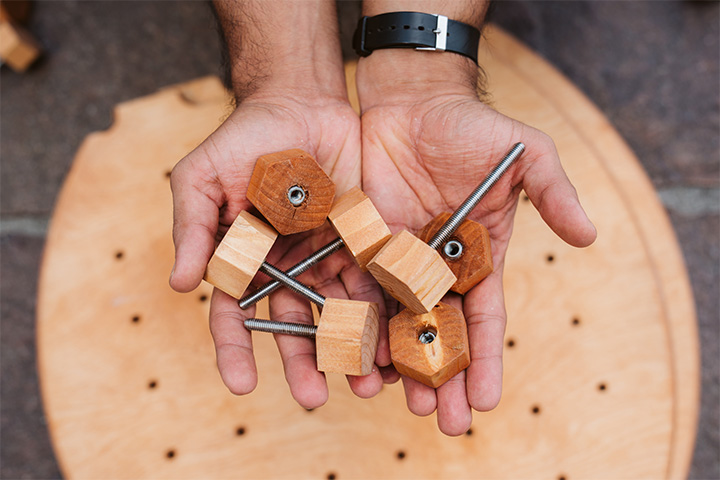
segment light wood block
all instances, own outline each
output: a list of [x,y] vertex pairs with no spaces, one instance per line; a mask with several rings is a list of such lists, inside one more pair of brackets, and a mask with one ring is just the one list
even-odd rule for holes
[[354,187],[339,198],[335,203],[329,213],[328,218],[336,231],[342,239],[358,265],[363,271],[367,271],[367,264],[387,242],[391,238],[392,234],[370,199],[359,187]]
[[[486,227],[467,218],[447,241],[455,240],[462,244],[462,254],[455,258],[448,257],[444,252],[445,243],[439,247],[438,251],[457,279],[451,288],[454,293],[464,294],[488,276],[493,270],[492,252],[489,233]],[[430,222],[417,234],[418,238],[427,243],[445,222],[450,218],[451,214],[446,212],[437,216]]]
[[367,268],[382,287],[397,300],[415,313],[428,313],[449,290],[457,279],[437,251],[433,249],[413,235],[406,231],[401,231],[393,236],[368,264]]
[[[389,339],[392,362],[399,373],[414,379],[435,389],[440,386],[470,365],[470,355],[466,323],[462,311],[443,303],[439,303],[426,314],[415,314],[406,309],[389,320]],[[427,343],[423,343],[420,338],[423,334],[435,339]]]
[[9,66],[14,70],[18,72],[23,72],[40,56],[41,47],[35,38],[24,28],[10,21],[0,21],[0,58]]
[[316,335],[317,364],[320,371],[358,376],[370,374],[374,365],[378,344],[379,312],[377,303],[340,299],[327,298],[323,306]]
[[[281,235],[286,235],[303,232],[321,226],[325,221],[334,201],[335,193],[335,185],[312,156],[298,148],[262,156],[258,159],[248,186],[247,198]],[[288,197],[289,188],[299,185],[305,192],[305,200],[297,207],[291,203]]]
[[228,112],[229,97],[215,78],[178,86],[117,106],[111,129],[88,136],[80,147],[56,204],[43,257],[37,304],[38,371],[48,430],[64,478],[329,478],[461,478],[526,479],[633,478],[672,479],[687,477],[694,444],[699,406],[699,364],[697,326],[692,293],[682,255],[667,215],[638,160],[603,114],[557,70],[511,37],[488,24],[479,54],[496,109],[553,136],[565,168],[601,235],[591,248],[578,250],[565,246],[546,226],[530,202],[520,200],[503,276],[508,314],[502,401],[493,412],[474,412],[473,434],[451,439],[439,433],[434,415],[420,418],[408,413],[401,384],[388,385],[373,399],[359,399],[350,391],[344,376],[327,374],[331,397],[325,406],[308,413],[290,397],[273,336],[259,334],[252,339],[260,381],[254,393],[240,398],[229,393],[220,380],[207,324],[209,284],[188,295],[171,291],[166,280],[174,260],[171,236],[172,201],[166,172],[213,131]]
[[235,298],[241,298],[274,244],[277,234],[272,228],[246,211],[243,211],[238,215],[208,263],[204,279],[209,283]]

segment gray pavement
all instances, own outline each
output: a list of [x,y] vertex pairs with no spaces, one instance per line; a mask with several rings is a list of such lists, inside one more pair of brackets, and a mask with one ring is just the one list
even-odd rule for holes
[[[44,421],[37,384],[34,338],[35,299],[38,267],[53,203],[81,140],[90,132],[106,129],[112,122],[112,108],[116,103],[151,93],[164,86],[211,74],[222,74],[221,51],[214,20],[206,2],[123,2],[37,1],[29,27],[45,46],[46,56],[26,74],[18,75],[4,67],[0,73],[0,326],[0,478],[60,478]],[[720,3],[696,1],[552,2],[529,1],[497,1],[491,17],[554,64],[593,100],[627,140],[644,165],[669,212],[685,257],[694,290],[701,336],[703,367],[703,391],[701,417],[691,479],[720,479],[720,155]],[[340,2],[345,55],[352,55],[348,42],[360,8],[356,2]]]

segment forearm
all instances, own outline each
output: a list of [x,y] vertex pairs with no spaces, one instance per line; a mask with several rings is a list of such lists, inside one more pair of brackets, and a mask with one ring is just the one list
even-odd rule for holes
[[[374,51],[370,56],[360,59],[358,67],[358,87],[362,108],[370,108],[381,99],[391,98],[396,99],[411,98],[440,91],[444,93],[460,93],[475,92],[479,72],[477,66],[471,59],[455,53],[419,51],[412,49],[392,48]],[[444,15],[451,19],[465,23],[481,29],[490,0],[365,0],[363,4],[363,15],[372,16],[387,12],[410,11]]]
[[342,58],[339,42],[335,4],[333,0],[296,1],[262,0],[215,0],[214,5],[218,15],[227,45],[230,61],[232,86],[237,98],[242,100],[250,96],[277,95],[293,95],[314,96],[318,98],[346,98]]

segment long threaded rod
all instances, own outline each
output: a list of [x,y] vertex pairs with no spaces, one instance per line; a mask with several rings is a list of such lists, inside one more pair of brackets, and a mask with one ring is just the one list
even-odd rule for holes
[[244,321],[244,325],[248,330],[257,331],[280,334],[285,334],[310,338],[316,338],[317,326],[313,325],[299,324],[284,322],[279,322],[261,319],[251,318]]
[[500,162],[440,228],[430,240],[427,244],[435,250],[445,243],[448,239],[457,229],[481,200],[523,152],[525,148],[524,144],[519,142],[515,144],[512,148]]
[[287,275],[279,269],[264,261],[261,265],[259,270],[266,274],[275,280],[281,282],[284,286],[305,297],[320,307],[324,306],[325,301],[325,297],[309,288],[300,282]]
[[[336,252],[344,246],[344,242],[342,238],[338,238],[322,247],[307,258],[298,263],[284,273],[288,276],[294,278],[301,274],[320,261],[332,254]],[[260,287],[257,291],[239,300],[238,305],[244,310],[255,304],[282,286],[282,283],[276,280],[273,280]]]

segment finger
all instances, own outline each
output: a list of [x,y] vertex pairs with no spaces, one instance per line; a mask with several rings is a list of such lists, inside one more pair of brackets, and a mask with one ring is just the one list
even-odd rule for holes
[[445,434],[451,436],[457,436],[465,433],[470,428],[472,421],[472,411],[467,399],[466,384],[466,375],[464,369],[437,389],[437,420],[439,429]]
[[409,410],[414,414],[420,416],[426,416],[431,414],[437,409],[437,401],[436,390],[406,376],[401,376],[406,397],[406,402]]
[[397,382],[401,377],[393,365],[390,365],[386,367],[381,367],[379,368],[384,384],[393,384]]
[[244,312],[238,308],[236,300],[218,289],[214,289],[211,301],[209,318],[211,334],[215,345],[218,370],[224,383],[233,394],[240,395],[248,394],[253,391],[257,384],[257,372],[253,352],[250,332],[244,327],[243,322],[248,316],[254,314],[255,306]]
[[496,407],[500,400],[502,389],[502,354],[506,321],[506,315],[503,296],[501,265],[497,270],[465,295],[463,306],[467,321],[471,359],[471,363],[467,370],[467,398],[473,409],[480,411],[487,411]]
[[189,292],[198,286],[202,278],[208,262],[214,251],[219,218],[219,208],[221,204],[221,191],[212,192],[215,198],[200,191],[197,186],[196,172],[187,156],[173,170],[171,177],[171,187],[173,195],[173,239],[175,247],[175,262],[170,279],[170,284],[173,289],[179,292]]
[[[319,407],[326,403],[328,396],[328,390],[325,375],[317,370],[315,343],[313,339],[277,334],[275,338],[285,371],[285,377],[293,397],[302,407],[309,409]],[[296,323],[313,324],[313,319],[309,301],[285,288],[281,288],[270,297],[270,316],[272,320]]]
[[561,165],[559,157],[553,141],[546,135],[534,130],[534,137],[528,143],[524,164],[527,166],[523,174],[522,184],[526,193],[541,215],[543,219],[558,236],[571,245],[578,247],[586,247],[593,243],[597,235],[597,231],[580,204],[576,190],[571,183]]

